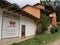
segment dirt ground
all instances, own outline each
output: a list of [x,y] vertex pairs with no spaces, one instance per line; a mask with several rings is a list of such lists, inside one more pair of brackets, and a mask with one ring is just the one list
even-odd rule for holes
[[[32,35],[32,37],[22,38],[16,38],[8,39],[4,39],[0,40],[0,45],[6,45],[16,42],[14,43],[26,40],[33,37]],[[47,45],[60,45],[60,39],[58,39],[50,43],[46,44]]]
[[53,42],[46,45],[60,45],[60,39],[56,40]]
[[8,45],[14,43],[15,43],[26,40],[31,38],[35,36],[29,36],[31,37],[27,37],[23,38],[25,37],[21,38],[17,38],[5,39],[0,40],[0,45]]

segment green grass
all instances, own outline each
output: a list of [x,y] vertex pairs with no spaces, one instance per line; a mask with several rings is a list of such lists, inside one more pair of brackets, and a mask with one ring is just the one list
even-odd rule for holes
[[[13,45],[42,45],[48,43],[57,39],[60,38],[60,32],[56,32],[56,33],[50,35],[46,35],[42,34],[41,35],[39,34],[35,36],[35,37],[22,42],[10,44]],[[44,43],[42,42],[45,41]]]

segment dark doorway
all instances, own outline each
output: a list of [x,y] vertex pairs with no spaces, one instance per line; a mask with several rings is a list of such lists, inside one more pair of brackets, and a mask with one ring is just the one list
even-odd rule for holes
[[22,25],[22,37],[25,37],[25,30],[26,26],[24,25]]

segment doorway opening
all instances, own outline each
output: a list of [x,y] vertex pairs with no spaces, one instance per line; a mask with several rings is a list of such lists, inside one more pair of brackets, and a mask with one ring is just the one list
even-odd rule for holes
[[26,26],[24,25],[22,25],[22,37],[25,37],[25,32]]

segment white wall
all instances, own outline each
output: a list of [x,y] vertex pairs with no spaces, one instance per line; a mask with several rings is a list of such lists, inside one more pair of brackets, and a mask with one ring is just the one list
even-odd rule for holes
[[[3,19],[3,27],[2,34],[2,38],[8,38],[15,37],[19,37],[19,34],[18,36],[19,33],[19,29],[20,31],[19,26],[19,22],[20,20],[15,18],[11,18],[5,17]],[[11,20],[15,22],[15,23],[14,27],[10,26],[9,20],[10,21]]]
[[1,36],[2,24],[2,17],[3,13],[0,7],[0,38],[1,40]]
[[34,21],[34,20],[31,19],[23,16],[20,16],[20,37],[21,35],[21,27],[22,25],[26,25],[26,30],[25,28],[26,32],[25,30],[25,36],[30,36],[35,35],[36,31],[36,25]]
[[[19,37],[21,37],[21,27],[22,25],[26,25],[25,37],[26,36],[30,36],[35,35],[36,31],[36,25],[34,20],[24,16],[20,16],[20,26]],[[0,8],[0,38],[1,40],[2,30],[2,17],[3,13]]]

